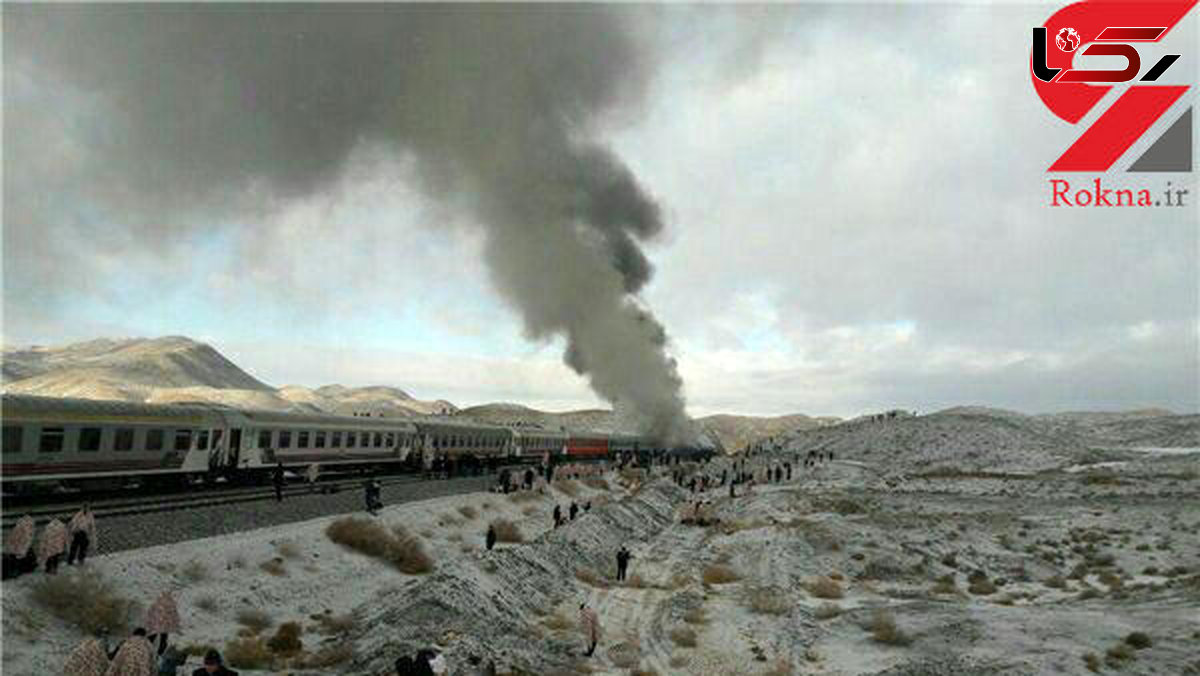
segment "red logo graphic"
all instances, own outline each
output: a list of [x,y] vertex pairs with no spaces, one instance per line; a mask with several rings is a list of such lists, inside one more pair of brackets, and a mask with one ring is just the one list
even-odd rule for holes
[[[1112,84],[1133,81],[1143,68],[1135,42],[1158,42],[1196,6],[1198,0],[1149,1],[1143,2],[1094,0],[1072,4],[1055,13],[1042,27],[1033,28],[1031,75],[1035,91],[1052,113],[1075,125],[1113,88]],[[1181,55],[1169,54],[1161,58],[1144,73],[1137,84],[1130,86],[1049,168],[1049,172],[1105,172],[1191,87],[1187,85],[1140,84],[1156,82]],[[1118,56],[1126,61],[1125,67],[1119,70],[1095,70],[1073,69],[1073,55],[1078,49],[1082,55]],[[1048,34],[1053,34],[1057,50],[1048,49]],[[1186,168],[1174,170],[1191,171],[1190,152]]]

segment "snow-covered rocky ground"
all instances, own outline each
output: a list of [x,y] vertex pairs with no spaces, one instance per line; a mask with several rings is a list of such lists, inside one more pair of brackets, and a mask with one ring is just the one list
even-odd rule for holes
[[[164,589],[176,589],[184,621],[180,644],[222,647],[244,629],[237,617],[249,610],[264,610],[274,624],[301,622],[305,654],[341,645],[345,661],[323,668],[290,666],[281,661],[271,670],[240,669],[243,674],[386,674],[397,656],[436,643],[444,649],[454,674],[472,674],[471,656],[495,659],[501,673],[544,674],[1086,674],[1091,673],[1200,674],[1200,455],[1137,454],[1114,465],[1063,471],[1085,459],[1069,453],[1057,470],[1040,461],[1028,468],[940,470],[920,476],[880,467],[877,458],[846,458],[730,500],[727,489],[708,492],[714,524],[699,526],[680,522],[689,495],[664,477],[627,489],[610,473],[607,490],[572,484],[535,499],[477,493],[391,507],[377,518],[387,525],[401,523],[421,538],[436,567],[425,575],[408,575],[331,543],[323,533],[331,518],[97,558],[88,568],[115,581],[121,592],[146,604]],[[45,613],[30,598],[36,575],[3,585],[5,674],[52,674],[82,635]],[[598,612],[605,634],[594,657],[584,658],[577,610],[585,600]],[[483,552],[485,524],[497,516],[518,523],[526,541]],[[561,529],[549,529],[552,505],[592,499],[592,510]],[[615,583],[614,552],[624,543],[634,554],[628,582]]]

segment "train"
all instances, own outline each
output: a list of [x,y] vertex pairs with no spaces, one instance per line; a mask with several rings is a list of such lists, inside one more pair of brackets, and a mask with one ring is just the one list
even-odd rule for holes
[[225,481],[262,483],[278,463],[295,472],[317,463],[323,471],[369,472],[423,468],[436,457],[493,468],[506,464],[605,460],[622,456],[645,458],[668,452],[646,437],[544,428],[534,425],[490,425],[443,416],[405,418],[373,417],[244,409],[213,403],[152,404],[118,401],[47,397],[7,393],[0,395],[0,414],[3,430],[0,478],[6,492],[50,486],[87,489]]

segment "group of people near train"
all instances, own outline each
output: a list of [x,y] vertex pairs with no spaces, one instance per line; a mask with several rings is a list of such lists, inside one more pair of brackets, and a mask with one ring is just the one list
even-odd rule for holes
[[35,539],[36,523],[30,515],[22,516],[5,538],[3,555],[2,574],[3,579],[12,579],[41,569],[47,574],[56,574],[65,555],[67,565],[83,565],[88,555],[98,544],[95,517],[89,506],[85,504],[66,524],[56,518],[47,522]]

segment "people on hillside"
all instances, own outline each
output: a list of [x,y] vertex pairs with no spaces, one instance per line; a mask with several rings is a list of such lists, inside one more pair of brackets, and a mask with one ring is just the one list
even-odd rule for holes
[[84,641],[72,651],[65,662],[62,670],[63,676],[104,676],[110,665],[109,658],[99,641],[93,638],[89,638]]
[[155,661],[154,650],[146,637],[146,629],[138,627],[120,646],[106,672],[104,676],[147,676],[155,671]]
[[623,544],[616,554],[617,566],[617,581],[626,581],[628,565],[632,555],[626,547]]
[[73,515],[68,525],[68,533],[70,544],[67,559],[67,565],[73,565],[77,562],[83,564],[90,548],[94,548],[97,542],[95,518],[88,504],[84,504],[80,510]]
[[485,541],[486,543],[486,550],[491,551],[495,546],[497,539],[497,535],[493,525],[489,525],[486,535]]
[[56,574],[59,563],[66,549],[67,535],[67,528],[59,519],[53,519],[44,526],[38,542],[38,563],[47,574]]
[[592,656],[601,637],[601,626],[597,614],[585,602],[580,604],[580,626],[584,636],[585,642],[588,646],[584,656]]
[[23,515],[5,538],[4,546],[2,574],[2,579],[12,579],[36,569],[38,564],[38,559],[33,547],[35,531],[35,521],[28,515]]

